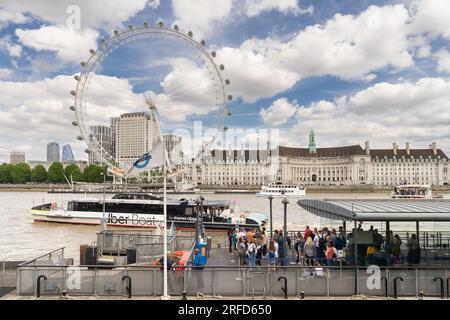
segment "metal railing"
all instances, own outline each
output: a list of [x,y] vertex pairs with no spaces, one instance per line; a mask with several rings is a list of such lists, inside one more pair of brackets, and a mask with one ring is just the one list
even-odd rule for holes
[[0,261],[0,274],[1,272],[0,279],[0,287],[7,287],[11,288],[16,286],[16,282],[17,268],[18,265],[24,262],[25,261],[14,261],[6,259]]
[[60,247],[62,248],[57,249],[33,259],[25,261],[26,262],[20,263],[18,267],[29,266],[37,266],[41,265],[54,266],[60,266],[65,264],[64,257],[64,251],[65,247]]
[[[269,267],[238,267],[206,266],[201,269],[186,266],[168,272],[169,295],[181,295],[185,292],[189,296],[215,297],[228,296],[250,297],[257,296],[290,297],[313,296],[346,296],[361,295],[377,297],[419,297],[421,291],[428,297],[448,298],[449,268],[417,267],[379,268],[376,275],[370,268],[357,267],[309,267],[305,266]],[[158,267],[123,266],[111,269],[99,266],[49,266],[27,265],[18,269],[17,295],[37,295],[37,280],[41,275],[40,295],[58,295],[64,292],[70,296],[125,296],[130,294],[134,296],[162,296],[162,270]],[[133,285],[131,294],[126,288],[125,276],[131,278]],[[277,280],[281,277],[286,277],[286,282]]]

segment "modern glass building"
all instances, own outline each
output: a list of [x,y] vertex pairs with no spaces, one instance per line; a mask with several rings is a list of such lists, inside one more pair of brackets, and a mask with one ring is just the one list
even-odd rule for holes
[[75,160],[70,144],[67,144],[63,146],[62,155],[62,161],[65,162],[70,162],[75,161]]
[[50,142],[52,143],[47,144],[47,162],[53,162],[60,161],[60,149],[59,144],[55,142]]

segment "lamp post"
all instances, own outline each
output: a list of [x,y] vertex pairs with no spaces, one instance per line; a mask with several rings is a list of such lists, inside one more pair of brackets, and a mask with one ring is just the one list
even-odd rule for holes
[[273,237],[273,222],[272,218],[273,214],[272,209],[272,203],[273,197],[274,196],[270,195],[268,197],[270,205],[269,209],[270,211],[270,239],[274,238]]
[[198,244],[199,234],[199,221],[200,209],[201,199],[199,196],[196,200],[196,215],[195,232],[195,246],[196,248]]
[[287,206],[289,203],[288,199],[287,198],[283,198],[282,202],[284,206],[284,220],[283,233],[284,237],[287,237]]
[[102,172],[99,174],[103,176],[103,210],[101,224],[101,233],[104,233],[106,230],[106,219],[105,214],[106,210],[105,206],[106,190],[106,173],[104,172]]
[[204,209],[203,204],[204,200],[205,200],[203,196],[200,196],[200,226],[199,233],[201,236],[203,240],[204,236],[203,231],[204,225],[203,227],[204,217]]

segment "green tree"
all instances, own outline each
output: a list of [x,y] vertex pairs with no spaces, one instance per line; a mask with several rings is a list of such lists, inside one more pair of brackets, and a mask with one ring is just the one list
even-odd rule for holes
[[65,181],[64,174],[64,170],[63,165],[59,162],[53,162],[49,168],[48,173],[48,180],[53,183],[62,183]]
[[85,168],[83,173],[84,181],[89,182],[103,182],[104,178],[101,174],[107,171],[102,167],[97,165],[90,165]]
[[1,165],[0,166],[0,183],[10,183],[12,182],[11,173],[13,165],[12,164],[4,163]]
[[31,177],[31,170],[30,166],[26,163],[18,163],[12,167],[11,174],[11,176],[13,183],[25,183],[30,181]]
[[33,182],[42,183],[46,181],[47,181],[47,171],[44,166],[40,165],[36,165],[38,166],[35,166],[31,173],[31,181]]
[[69,180],[70,182],[71,176],[73,181],[82,181],[83,179],[83,175],[80,170],[78,166],[75,164],[71,164],[67,166],[64,171],[66,176]]

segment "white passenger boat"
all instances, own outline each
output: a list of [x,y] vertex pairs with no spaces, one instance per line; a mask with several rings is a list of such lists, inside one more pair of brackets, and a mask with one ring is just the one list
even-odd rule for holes
[[304,187],[297,185],[284,184],[280,183],[274,183],[276,184],[263,185],[260,192],[256,194],[258,197],[270,197],[268,196],[277,197],[293,197],[298,198],[303,197],[306,195]]
[[433,198],[432,190],[430,185],[408,184],[402,185],[397,185],[394,189],[391,194],[391,198],[406,199],[429,199]]
[[[111,226],[126,227],[153,228],[161,227],[164,221],[163,212],[163,198],[147,194],[138,194],[122,193],[114,195],[112,199],[101,200],[97,199],[90,199],[72,200],[68,202],[66,207],[59,206],[55,203],[47,203],[35,206],[30,210],[35,222],[51,222],[77,224],[100,225],[104,215],[107,224]],[[205,200],[199,210],[205,229],[222,229],[226,230],[237,225],[244,228],[257,228],[263,226],[266,222],[262,215],[257,213],[236,213],[231,207],[231,201]],[[174,224],[177,229],[195,228],[197,205],[195,201],[184,199],[177,200],[167,199],[167,219],[168,225]]]

